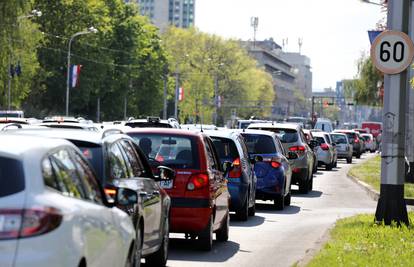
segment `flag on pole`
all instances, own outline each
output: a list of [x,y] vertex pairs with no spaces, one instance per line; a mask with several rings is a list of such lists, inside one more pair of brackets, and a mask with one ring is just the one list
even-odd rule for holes
[[71,87],[73,88],[78,86],[79,84],[80,71],[82,66],[83,65],[72,65],[71,68]]
[[179,88],[178,99],[180,102],[184,100],[184,88],[181,87]]

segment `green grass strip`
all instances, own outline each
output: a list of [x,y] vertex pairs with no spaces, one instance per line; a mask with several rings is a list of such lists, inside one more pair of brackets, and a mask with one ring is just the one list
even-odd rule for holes
[[[381,159],[379,155],[373,158],[368,160],[361,164],[356,165],[350,169],[349,174],[350,175],[372,186],[376,191],[380,192],[380,185],[381,177],[380,179],[381,165]],[[406,183],[404,187],[405,191],[405,198],[414,198],[414,184]]]
[[[374,215],[359,215],[354,217],[343,219],[337,222],[335,227],[331,232],[331,239],[318,254],[312,260],[307,266],[309,267],[330,266],[374,266],[414,266],[414,229],[412,226],[408,227],[404,226],[400,227],[379,225],[374,224]],[[409,213],[410,223],[414,222],[414,213]]]

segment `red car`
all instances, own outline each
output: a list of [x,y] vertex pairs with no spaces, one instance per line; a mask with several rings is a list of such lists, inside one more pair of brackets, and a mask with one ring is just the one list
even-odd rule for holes
[[136,141],[148,159],[153,168],[159,165],[167,166],[177,171],[174,180],[162,182],[162,186],[167,192],[171,198],[171,232],[185,233],[187,237],[197,238],[200,248],[211,251],[214,232],[218,241],[227,241],[229,229],[229,210],[230,196],[224,174],[219,158],[211,139],[203,133],[172,129],[153,128],[139,129],[135,128],[125,132]]

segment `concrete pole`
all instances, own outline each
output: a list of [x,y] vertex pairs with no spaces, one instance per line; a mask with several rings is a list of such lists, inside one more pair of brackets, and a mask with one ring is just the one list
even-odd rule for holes
[[179,75],[178,70],[175,74],[176,78],[175,85],[175,100],[174,115],[174,119],[175,117],[178,121],[178,102],[179,86]]
[[[384,103],[382,144],[381,178],[380,197],[378,201],[375,217],[377,222],[383,222],[389,226],[394,220],[399,226],[402,222],[407,225],[409,224],[405,200],[404,199],[405,163],[405,122],[407,87],[407,70],[401,73],[394,75],[385,75],[384,82],[385,80]],[[408,24],[410,0],[389,0],[388,5],[387,28],[390,30],[400,31],[408,33]]]

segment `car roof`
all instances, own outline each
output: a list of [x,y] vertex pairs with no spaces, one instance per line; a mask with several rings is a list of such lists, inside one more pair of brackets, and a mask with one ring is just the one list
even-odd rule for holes
[[282,129],[292,129],[296,130],[301,127],[299,124],[295,123],[253,123],[248,126],[248,129],[253,128],[265,128]]
[[21,135],[18,135],[11,131],[0,133],[0,154],[6,154],[11,155],[15,157],[20,157],[23,153],[32,152],[42,155],[51,149],[59,146],[66,145],[71,145],[71,143],[65,140],[57,138],[51,139],[46,137],[29,135],[25,136]]
[[12,131],[17,135],[30,135],[46,137],[51,138],[58,138],[91,143],[98,145],[103,142],[103,133],[99,132],[78,130],[74,129],[45,128],[43,129],[20,129]]
[[327,132],[317,131],[319,132],[312,132],[313,136],[317,137],[326,136],[324,135],[329,135],[329,133]]
[[332,132],[336,132],[335,133],[337,132],[342,133],[357,133],[357,132],[353,130],[343,129],[336,129]]
[[126,134],[131,133],[137,133],[156,134],[166,134],[177,135],[188,136],[199,137],[203,134],[202,133],[201,131],[192,131],[173,128],[132,128],[124,131]]
[[210,136],[219,137],[225,138],[232,139],[240,135],[240,131],[235,131],[231,129],[227,129],[229,130],[208,130],[204,131],[204,133]]
[[273,132],[264,130],[250,129],[232,129],[239,132],[242,134],[251,134],[262,135],[266,135],[272,137],[277,136],[277,134]]

